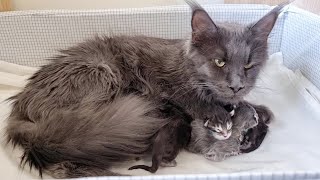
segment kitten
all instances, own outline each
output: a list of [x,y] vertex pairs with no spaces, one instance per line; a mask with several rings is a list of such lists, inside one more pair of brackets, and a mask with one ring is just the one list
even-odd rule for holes
[[[218,140],[223,140],[227,139],[231,136],[233,123],[231,119],[232,116],[234,116],[235,110],[235,106],[230,105],[226,105],[225,108],[229,113],[229,114],[222,111],[224,113],[212,113],[210,118],[206,117],[203,119],[205,120],[204,127],[208,128],[210,130],[213,137]],[[212,115],[216,116],[217,117],[212,117]]]
[[152,173],[154,173],[158,170],[159,166],[168,167],[172,167],[177,165],[175,159],[178,154],[180,150],[186,147],[190,140],[191,128],[190,123],[193,119],[189,114],[185,113],[182,108],[169,101],[162,107],[162,111],[166,116],[166,118],[170,118],[172,119],[168,124],[161,128],[155,137],[153,141],[152,152],[152,166],[140,165],[136,165],[129,168],[129,170],[138,169],[143,169]]
[[[190,142],[187,148],[191,152],[204,154],[204,153],[209,150],[206,149],[214,142],[221,140],[225,140],[229,138],[231,136],[232,132],[233,123],[231,117],[233,115],[234,110],[232,109],[226,109],[230,111],[226,111],[212,112],[209,111],[200,118],[202,119],[195,119],[191,124],[192,129]],[[224,109],[221,105],[220,109]]]
[[159,130],[170,121],[170,118],[161,118],[150,116],[150,111],[154,112],[159,99],[166,93],[173,101],[183,108],[194,118],[201,117],[204,106],[218,113],[226,110],[217,108],[217,103],[234,103],[242,100],[244,95],[248,94],[253,87],[258,75],[268,56],[267,45],[268,37],[283,6],[278,6],[258,21],[247,26],[236,24],[214,22],[203,8],[193,2],[188,1],[192,10],[191,27],[192,31],[191,38],[187,40],[172,40],[140,36],[130,37],[126,36],[104,37],[97,37],[79,44],[63,51],[32,76],[23,91],[11,98],[13,102],[11,113],[8,118],[8,124],[6,128],[7,140],[23,149],[23,157],[21,163],[28,163],[38,169],[40,174],[44,171],[54,177],[61,178],[71,178],[87,176],[107,176],[116,174],[107,170],[116,163],[123,162],[129,159],[146,155],[152,144],[152,139]]
[[255,106],[255,109],[259,116],[259,121],[258,125],[254,127],[249,129],[244,135],[243,140],[242,140],[240,149],[241,153],[247,153],[251,152],[255,150],[260,146],[266,135],[268,131],[268,125],[274,118],[273,114],[269,109],[265,107],[260,105],[261,106]]
[[[192,130],[190,143],[187,149],[192,152],[204,154],[207,159],[215,161],[221,161],[230,156],[240,154],[241,143],[243,139],[243,137],[249,129],[254,128],[258,123],[258,115],[255,110],[250,104],[246,103],[239,103],[237,107],[229,113],[221,114],[210,118],[210,114],[206,114],[207,117],[209,117],[204,123],[200,120],[196,120],[191,123]],[[222,125],[215,123],[218,117],[222,123]],[[226,134],[224,133],[220,133],[224,131],[229,133],[227,136],[221,136]],[[210,122],[214,124],[213,126],[210,126]]]
[[234,114],[234,109],[232,109],[229,113],[229,114],[224,112],[219,114],[215,113],[214,114],[215,117],[209,117],[211,118],[206,117],[204,118],[205,124],[204,122],[204,127],[208,128],[210,130],[213,137],[218,140],[223,140],[227,139],[231,136],[232,132],[232,128],[233,124],[231,118]]

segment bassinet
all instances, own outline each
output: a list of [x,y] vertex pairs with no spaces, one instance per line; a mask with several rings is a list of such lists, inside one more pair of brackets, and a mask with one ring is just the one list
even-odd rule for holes
[[[0,13],[0,61],[4,61],[20,65],[36,67],[46,63],[46,59],[56,54],[56,51],[82,41],[95,35],[105,34],[108,35],[118,35],[122,34],[131,35],[144,35],[165,38],[186,38],[190,30],[190,18],[191,14],[188,6],[172,6],[168,7],[157,7],[138,9],[134,9],[70,11],[63,10],[59,11],[32,11],[10,12]],[[302,10],[298,8],[289,6],[284,11],[280,16],[269,40],[270,46],[270,55],[277,52],[282,52],[283,56],[284,65],[292,70],[300,69],[303,75],[309,79],[314,85],[320,88],[320,17],[316,15]],[[301,171],[281,169],[278,171],[257,171],[251,170],[240,172],[198,175],[187,175],[195,172],[178,172],[179,175],[145,176],[121,177],[110,177],[109,179],[199,179],[217,179],[221,180],[228,179],[232,180],[239,179],[313,179],[320,178],[320,164],[315,164],[315,168]],[[271,6],[261,5],[204,5],[204,7],[213,18],[218,21],[233,21],[246,24],[257,20],[270,10]],[[5,173],[13,173],[6,171],[2,171],[1,176],[5,177]],[[320,158],[320,156],[315,155],[314,158]],[[0,162],[1,166],[8,166]],[[317,100],[317,95],[312,96]],[[320,121],[320,117],[316,120]],[[302,162],[295,162],[298,164]],[[320,141],[314,143],[320,143]]]

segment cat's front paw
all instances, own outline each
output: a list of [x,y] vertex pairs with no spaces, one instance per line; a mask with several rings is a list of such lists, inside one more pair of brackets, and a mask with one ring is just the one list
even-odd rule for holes
[[237,156],[243,154],[239,151],[236,151],[231,153],[227,156],[229,157],[232,156]]
[[244,135],[241,134],[238,139],[241,143],[244,139]]
[[246,136],[243,136],[242,141],[241,139],[240,149],[245,149],[249,148],[252,144],[250,141],[250,139],[248,135],[244,135]]
[[226,156],[225,155],[221,155],[215,154],[209,153],[211,154],[206,154],[204,155],[206,159],[210,160],[211,161],[219,162],[225,160]]

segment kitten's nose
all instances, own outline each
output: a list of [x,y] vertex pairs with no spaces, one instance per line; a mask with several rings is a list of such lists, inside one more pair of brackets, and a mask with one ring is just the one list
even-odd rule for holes
[[245,87],[241,84],[236,84],[238,85],[229,85],[228,87],[235,93],[236,93]]
[[222,132],[223,137],[227,137],[228,135],[228,133],[226,132]]

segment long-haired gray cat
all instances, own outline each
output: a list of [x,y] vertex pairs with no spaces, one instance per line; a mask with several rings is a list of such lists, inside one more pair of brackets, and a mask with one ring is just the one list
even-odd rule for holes
[[63,51],[31,77],[29,82],[22,92],[11,98],[13,102],[13,108],[8,120],[6,130],[8,142],[21,147],[24,151],[22,163],[28,163],[38,169],[58,178],[64,178],[88,176],[104,176],[117,174],[108,170],[113,164],[144,155],[151,149],[153,136],[165,125],[169,122],[171,118],[159,118],[153,115],[157,108],[159,99],[166,96],[183,108],[195,118],[203,113],[202,107],[207,107],[216,113],[226,111],[215,103],[236,103],[253,88],[257,77],[268,56],[267,49],[267,39],[274,25],[282,6],[277,7],[256,22],[247,26],[235,24],[219,23],[213,22],[205,10],[195,3],[188,1],[192,9],[192,16],[191,25],[192,31],[191,38],[187,40],[172,40],[140,36],[132,37],[125,36],[105,37],[99,37],[89,40]]

